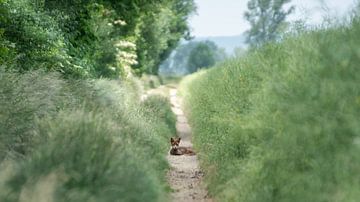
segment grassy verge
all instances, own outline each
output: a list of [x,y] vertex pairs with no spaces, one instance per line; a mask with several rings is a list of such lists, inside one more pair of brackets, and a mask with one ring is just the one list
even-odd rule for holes
[[176,88],[180,82],[183,77],[181,76],[163,76],[160,78],[162,78],[164,85],[166,85],[170,87]]
[[161,82],[163,82],[160,76],[150,75],[145,74],[143,75],[142,76],[140,80],[144,87],[144,90],[148,90],[152,89],[157,88],[164,83]]
[[230,60],[215,68],[189,76],[181,83],[181,91],[184,96],[194,134],[195,144],[199,151],[200,160],[207,174],[210,192],[221,201],[242,201],[246,202],[285,201],[357,201],[360,197],[360,155],[360,68],[360,21],[354,18],[350,25],[307,32],[284,39],[281,43],[271,44],[250,53],[243,58]]
[[56,201],[166,201],[168,189],[164,175],[168,165],[164,155],[168,148],[168,139],[175,130],[175,118],[166,99],[161,97],[150,97],[140,104],[137,84],[131,81],[89,80],[63,80],[56,74],[37,71],[23,74],[0,72],[0,156],[1,160],[0,173],[0,201],[27,201],[31,202]]
[[183,77],[177,76],[160,76],[150,75],[144,74],[140,79],[141,83],[144,88],[143,90],[147,91],[153,89],[159,88],[162,85],[167,86],[175,89],[180,82],[182,78]]

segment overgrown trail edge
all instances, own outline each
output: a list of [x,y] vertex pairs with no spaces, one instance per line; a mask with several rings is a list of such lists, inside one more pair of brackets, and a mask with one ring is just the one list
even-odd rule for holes
[[[170,165],[170,169],[167,174],[167,179],[173,191],[171,194],[171,201],[176,202],[212,202],[213,200],[209,198],[206,190],[202,183],[203,173],[200,169],[197,157],[196,155],[192,156],[188,156],[184,155],[180,156],[173,156],[168,153],[167,158]],[[177,131],[177,135],[181,138],[180,146],[192,146],[191,139],[191,129],[181,107],[180,103],[180,99],[177,95],[177,89],[170,89],[170,100],[172,107],[172,111],[176,114],[177,120],[176,127]]]

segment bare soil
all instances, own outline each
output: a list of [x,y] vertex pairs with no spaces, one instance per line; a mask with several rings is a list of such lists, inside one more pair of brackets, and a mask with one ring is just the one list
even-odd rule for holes
[[[171,194],[171,201],[178,202],[211,202],[213,201],[208,195],[207,191],[202,182],[203,177],[203,173],[200,169],[197,157],[197,155],[189,156],[184,155],[180,156],[175,156],[168,154],[167,157],[169,163],[171,167],[167,174],[167,179],[173,191]],[[170,100],[172,107],[173,112],[177,115],[177,122],[176,126],[177,130],[177,134],[181,139],[180,146],[192,147],[191,138],[191,129],[185,116],[181,108],[180,99],[177,95],[177,89],[170,89]]]
[[[172,190],[171,197],[171,201],[176,202],[213,202],[214,200],[209,197],[206,189],[202,181],[205,174],[200,169],[198,160],[196,155],[189,156],[185,155],[177,156],[170,155],[168,151],[167,158],[170,165],[170,169],[167,174],[167,178]],[[157,88],[146,91],[141,97],[141,100],[145,100],[149,95],[157,94],[169,97],[173,111],[177,118],[176,128],[177,130],[177,135],[182,138],[179,146],[192,147],[191,138],[191,129],[188,123],[188,121],[181,107],[181,98],[177,94],[176,88],[163,85]],[[170,141],[169,143],[169,151],[170,149]]]

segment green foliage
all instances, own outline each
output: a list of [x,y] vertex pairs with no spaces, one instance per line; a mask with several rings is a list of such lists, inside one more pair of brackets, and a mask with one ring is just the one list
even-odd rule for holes
[[[9,69],[13,69],[20,68],[21,70],[38,69],[55,69],[61,71],[61,62],[65,61],[64,57],[66,56],[63,51],[64,46],[62,42],[62,36],[55,30],[59,29],[54,25],[54,21],[50,17],[43,13],[37,12],[29,1],[23,0],[7,1],[0,2],[0,10],[2,10],[2,15],[0,25],[2,42],[1,40],[1,50],[5,51],[5,56],[1,56],[2,64],[6,66]],[[6,53],[12,53],[7,56],[6,57]]]
[[[168,166],[164,156],[168,148],[168,138],[175,133],[175,117],[171,111],[169,102],[163,97],[150,97],[141,103],[138,83],[130,78],[132,68],[137,69],[136,73],[148,72],[157,73],[156,66],[176,45],[180,37],[188,37],[187,17],[195,8],[192,0],[131,1],[103,0],[0,0],[0,168],[0,201],[136,201],[167,201],[168,188],[163,175]],[[122,77],[122,81],[117,80],[89,79],[102,77],[113,78]]]
[[360,197],[360,174],[358,170],[360,166],[360,124],[360,74],[358,66],[360,62],[359,48],[360,22],[356,17],[351,24],[332,28],[310,31],[285,38],[281,43],[273,43],[251,52],[239,59],[230,60],[215,68],[192,75],[183,82],[181,91],[185,98],[185,103],[190,113],[190,122],[193,128],[195,144],[199,151],[199,157],[205,170],[211,193],[221,201],[244,201],[248,202],[275,201],[345,201],[357,201]]
[[176,121],[176,117],[174,113],[172,113],[171,108],[169,104],[169,101],[164,97],[157,95],[153,95],[149,97],[142,103],[144,107],[146,115],[151,117],[156,120],[160,119],[156,122],[165,124],[167,125],[163,127],[165,128],[169,128],[170,130],[170,134],[176,134],[176,127],[175,129]]
[[32,131],[34,128],[36,117],[42,117],[56,114],[58,109],[62,105],[61,101],[61,85],[63,85],[63,81],[59,80],[57,74],[50,74],[45,77],[43,72],[36,72],[23,75],[0,71],[0,84],[1,88],[0,93],[0,111],[2,112],[0,117],[0,141],[1,143],[0,160],[3,160],[6,156],[10,154],[13,156],[22,156],[28,154],[30,147],[29,143],[33,136]]
[[192,73],[196,71],[201,68],[208,68],[212,66],[216,63],[222,61],[226,58],[226,54],[224,50],[218,47],[214,42],[206,40],[207,41],[190,41],[189,43],[183,44],[176,48],[174,52],[162,65],[162,74],[169,75],[173,74],[178,75]]
[[165,60],[160,68],[160,72],[161,74],[170,75],[183,75],[189,72],[188,71],[187,65],[190,55],[191,50],[195,47],[196,43],[194,42],[190,42],[188,43],[179,45],[170,56],[169,58]]
[[142,103],[139,103],[138,87],[134,81],[84,80],[62,80],[59,74],[50,74],[40,71],[32,71],[24,74],[1,72],[0,87],[0,126],[0,152],[1,156],[0,177],[0,201],[77,201],[167,201],[167,188],[164,176],[167,165],[164,155],[168,150],[167,140],[175,130],[175,118],[171,111],[169,102],[165,99],[160,97],[150,97]]
[[214,42],[210,41],[205,41],[203,42],[198,42],[192,50],[190,51],[187,65],[188,69],[189,72],[192,73],[196,71],[201,68],[207,68],[212,66],[219,60],[224,59],[225,58],[220,58],[221,56],[219,51],[218,48]]
[[247,33],[247,42],[252,46],[256,46],[263,45],[264,43],[276,40],[281,32],[285,24],[286,16],[292,13],[294,9],[293,6],[286,10],[283,10],[283,6],[292,0],[252,0],[248,2],[248,7],[249,11],[245,12],[245,17],[249,22],[251,26],[250,30]]
[[[137,41],[139,60],[139,65],[143,67],[141,68],[145,68],[152,67],[146,72],[152,74],[157,73],[158,66],[161,61],[160,59],[161,55],[168,47],[167,41],[171,38],[170,31],[170,25],[173,14],[169,8],[164,9],[160,9],[158,13],[153,13],[149,15],[144,16],[144,23],[140,26],[141,38]],[[145,49],[148,50],[147,52],[141,51]]]
[[63,1],[45,0],[1,0],[0,5],[1,16],[0,21],[0,61],[6,68],[21,71],[26,71],[36,69],[43,69],[60,72],[67,77],[84,78],[97,78],[102,77],[115,78],[126,75],[133,67],[139,75],[144,72],[157,73],[157,67],[160,62],[165,59],[180,39],[189,35],[189,30],[187,24],[187,17],[196,9],[192,0],[133,1],[127,0],[123,1],[105,0],[67,0]]
[[153,12],[143,16],[139,29],[140,36],[137,42],[139,60],[139,64],[138,66],[140,73],[144,71],[151,74],[157,74],[160,63],[168,57],[173,49],[177,46],[180,39],[183,38],[189,39],[190,35],[186,20],[191,13],[196,9],[193,0],[185,0],[183,1],[168,1]]
[[140,79],[143,87],[145,91],[150,90],[148,89],[153,89],[157,88],[163,84],[162,82],[162,78],[161,77],[157,75],[153,75],[143,74]]

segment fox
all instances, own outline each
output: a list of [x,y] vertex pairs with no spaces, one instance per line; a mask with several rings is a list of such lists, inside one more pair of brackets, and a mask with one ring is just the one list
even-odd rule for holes
[[180,137],[178,138],[171,138],[170,141],[171,146],[170,153],[172,155],[196,155],[196,154],[191,147],[181,147],[179,146],[181,138]]

